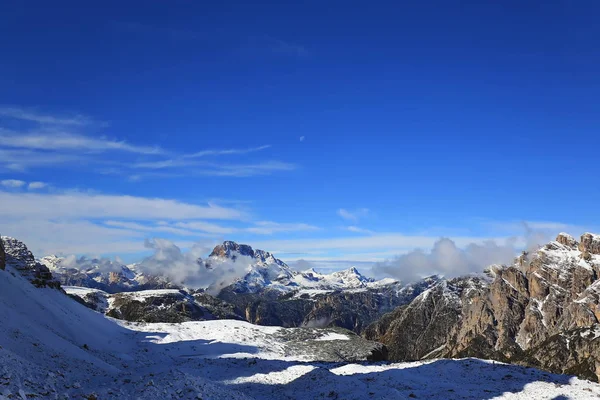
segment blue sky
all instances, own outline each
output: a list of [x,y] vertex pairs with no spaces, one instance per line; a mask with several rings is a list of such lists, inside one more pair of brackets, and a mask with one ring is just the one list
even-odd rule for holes
[[429,248],[438,237],[449,237],[462,247],[474,241],[523,235],[523,223],[553,235],[564,229],[576,235],[600,225],[595,210],[600,190],[595,183],[600,124],[599,3],[591,1],[518,2],[314,2],[142,2],[6,1],[0,4],[0,132],[0,232],[24,239],[39,253],[119,254],[131,260],[144,251],[144,238],[165,237],[185,248],[198,241],[210,243],[229,238],[267,249],[288,260],[303,258],[333,265],[382,260],[415,248]]

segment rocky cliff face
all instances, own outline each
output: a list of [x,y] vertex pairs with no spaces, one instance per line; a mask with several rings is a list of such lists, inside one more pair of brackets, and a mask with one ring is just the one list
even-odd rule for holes
[[371,323],[386,313],[399,306],[407,304],[424,291],[433,286],[440,278],[430,277],[414,284],[403,286],[394,284],[377,288],[367,287],[349,290],[304,290],[300,289],[283,292],[267,288],[257,293],[239,293],[234,286],[226,288],[219,293],[219,298],[233,305],[238,314],[244,316],[246,320],[255,324],[290,327],[297,327],[301,326],[318,327],[337,326],[360,333]]
[[2,240],[0,240],[0,270],[5,270],[6,264],[6,256]]
[[582,376],[598,378],[600,368],[596,371],[597,352],[593,351],[597,336],[577,333],[595,326],[600,316],[600,236],[585,233],[579,242],[567,234],[562,234],[533,254],[523,254],[510,266],[492,266],[482,276],[460,278],[440,283],[419,296],[409,305],[386,316],[368,328],[365,334],[368,338],[382,341],[388,346],[391,360],[411,360],[432,356],[459,357],[472,356],[536,366],[558,372],[576,372]]
[[38,287],[48,287],[60,289],[60,282],[54,279],[49,269],[44,265],[36,261],[33,255],[23,243],[11,237],[1,236],[0,241],[3,249],[0,253],[3,253],[0,257],[0,265],[9,266],[13,268],[26,278],[33,284]]

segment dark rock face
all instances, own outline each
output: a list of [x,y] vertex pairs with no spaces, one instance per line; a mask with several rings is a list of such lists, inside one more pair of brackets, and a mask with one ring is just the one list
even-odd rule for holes
[[47,287],[60,289],[60,282],[56,281],[49,269],[44,265],[36,261],[33,255],[23,243],[11,237],[2,236],[0,240],[3,242],[4,263],[5,267],[9,265],[17,270],[20,274],[28,279],[31,283],[37,287]]
[[6,264],[6,256],[2,240],[0,240],[0,270],[5,270]]
[[235,319],[240,320],[244,319],[235,313],[232,306],[214,297],[204,293],[191,294],[183,290],[157,290],[130,292],[112,294],[94,289],[87,291],[78,290],[72,291],[67,287],[70,296],[85,306],[114,318],[135,322],[166,322],[171,323],[220,319]]
[[419,360],[442,346],[446,343],[448,333],[458,322],[460,318],[461,308],[460,296],[468,287],[476,285],[470,280],[455,279],[450,281],[443,281],[421,294],[408,305],[399,308],[388,314],[367,328],[364,334],[367,339],[380,341],[388,347],[390,360]]
[[205,320],[216,319],[207,310],[201,307],[195,302],[191,296],[183,292],[147,294],[142,292],[116,294],[112,296],[112,305],[106,314],[111,317],[129,321],[142,322],[160,322],[177,323],[195,320]]
[[228,303],[232,304],[237,314],[244,316],[247,321],[255,324],[288,327],[308,326],[313,327],[339,327],[360,333],[371,323],[396,307],[410,303],[416,297],[425,290],[435,284],[439,278],[433,277],[402,288],[392,286],[375,290],[371,289],[351,291],[334,291],[311,295],[294,292],[284,294],[275,290],[265,290],[258,293],[238,293],[235,286],[229,287],[221,291],[218,297]]
[[560,234],[556,240],[542,247],[534,254],[526,254],[516,259],[513,266],[493,266],[487,272],[487,276],[459,278],[440,283],[416,298],[407,306],[399,308],[368,327],[363,334],[369,339],[381,341],[388,347],[391,360],[411,360],[436,357],[478,357],[523,364],[562,373],[571,373],[597,381],[600,374],[600,323],[600,283],[598,279],[600,270],[600,246],[596,235],[584,234],[578,244],[571,236]]

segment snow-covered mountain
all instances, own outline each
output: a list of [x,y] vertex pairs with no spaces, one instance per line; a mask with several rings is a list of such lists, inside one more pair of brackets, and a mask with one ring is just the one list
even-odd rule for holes
[[205,262],[208,268],[217,268],[221,265],[228,265],[232,262],[243,262],[247,264],[245,275],[237,279],[234,283],[236,291],[254,293],[266,290],[275,290],[283,292],[293,292],[297,291],[309,293],[315,293],[315,291],[326,291],[377,288],[393,285],[399,285],[398,281],[389,278],[378,281],[364,276],[354,267],[341,271],[328,274],[319,273],[313,269],[299,272],[294,270],[281,260],[274,257],[271,253],[261,250],[255,250],[250,246],[226,240],[223,244],[216,246]]
[[362,361],[381,351],[381,345],[367,341],[347,331],[334,329],[264,327],[230,320],[176,323],[130,323],[108,318],[81,305],[56,288],[33,286],[23,268],[30,261],[26,249],[2,237],[0,251],[0,293],[0,400],[37,398],[82,399],[204,399],[218,400],[287,399],[339,399],[352,400],[414,398],[447,399],[589,399],[600,397],[600,385],[568,376],[550,374],[529,368],[474,359],[448,360],[431,360],[407,363],[369,363]]
[[138,264],[125,265],[118,262],[106,259],[89,259],[82,257],[77,260],[74,256],[62,257],[54,255],[50,255],[38,259],[39,263],[45,265],[62,285],[93,288],[113,293],[151,289],[174,288],[179,287],[166,277],[152,275],[141,271]]
[[[256,293],[266,290],[273,290],[285,293],[301,291],[312,294],[322,291],[373,289],[396,285],[400,286],[399,282],[392,279],[385,279],[378,281],[365,277],[355,267],[329,274],[322,274],[312,269],[300,272],[296,271],[269,252],[231,241],[226,241],[214,248],[207,258],[197,260],[197,274],[205,274],[207,270],[217,275],[221,274],[229,279],[218,280],[211,289],[216,292],[232,284],[239,293]],[[63,285],[93,288],[112,293],[153,289],[180,288],[200,289],[196,287],[191,287],[185,282],[176,282],[169,278],[166,270],[164,275],[148,273],[144,263],[125,265],[115,261],[104,259],[88,259],[51,255],[40,258],[39,262],[47,267]],[[231,276],[231,270],[235,271],[236,276]]]

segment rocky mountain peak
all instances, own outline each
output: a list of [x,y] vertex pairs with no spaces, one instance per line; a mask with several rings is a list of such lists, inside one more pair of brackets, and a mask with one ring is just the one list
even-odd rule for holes
[[287,267],[287,265],[282,261],[276,258],[270,253],[266,251],[258,249],[254,250],[251,246],[244,244],[239,244],[233,241],[224,241],[223,244],[215,246],[209,257],[215,257],[228,258],[235,260],[240,255],[249,257],[255,259],[258,264],[276,264],[282,267]]
[[255,258],[255,253],[251,246],[243,244],[239,244],[233,241],[224,241],[223,244],[215,246],[209,257],[221,257],[232,258],[236,256],[236,255],[232,253],[236,252],[241,255],[250,257]]
[[559,233],[555,241],[567,247],[574,249],[576,249],[578,245],[577,241],[570,235],[566,233],[563,232]]
[[351,267],[343,271],[334,272],[332,275],[336,277],[341,278],[345,280],[352,280],[362,282],[370,282],[374,281],[373,279],[363,276],[355,267]]
[[600,235],[589,233],[584,233],[581,237],[580,242],[578,247],[581,252],[593,254],[600,254]]

